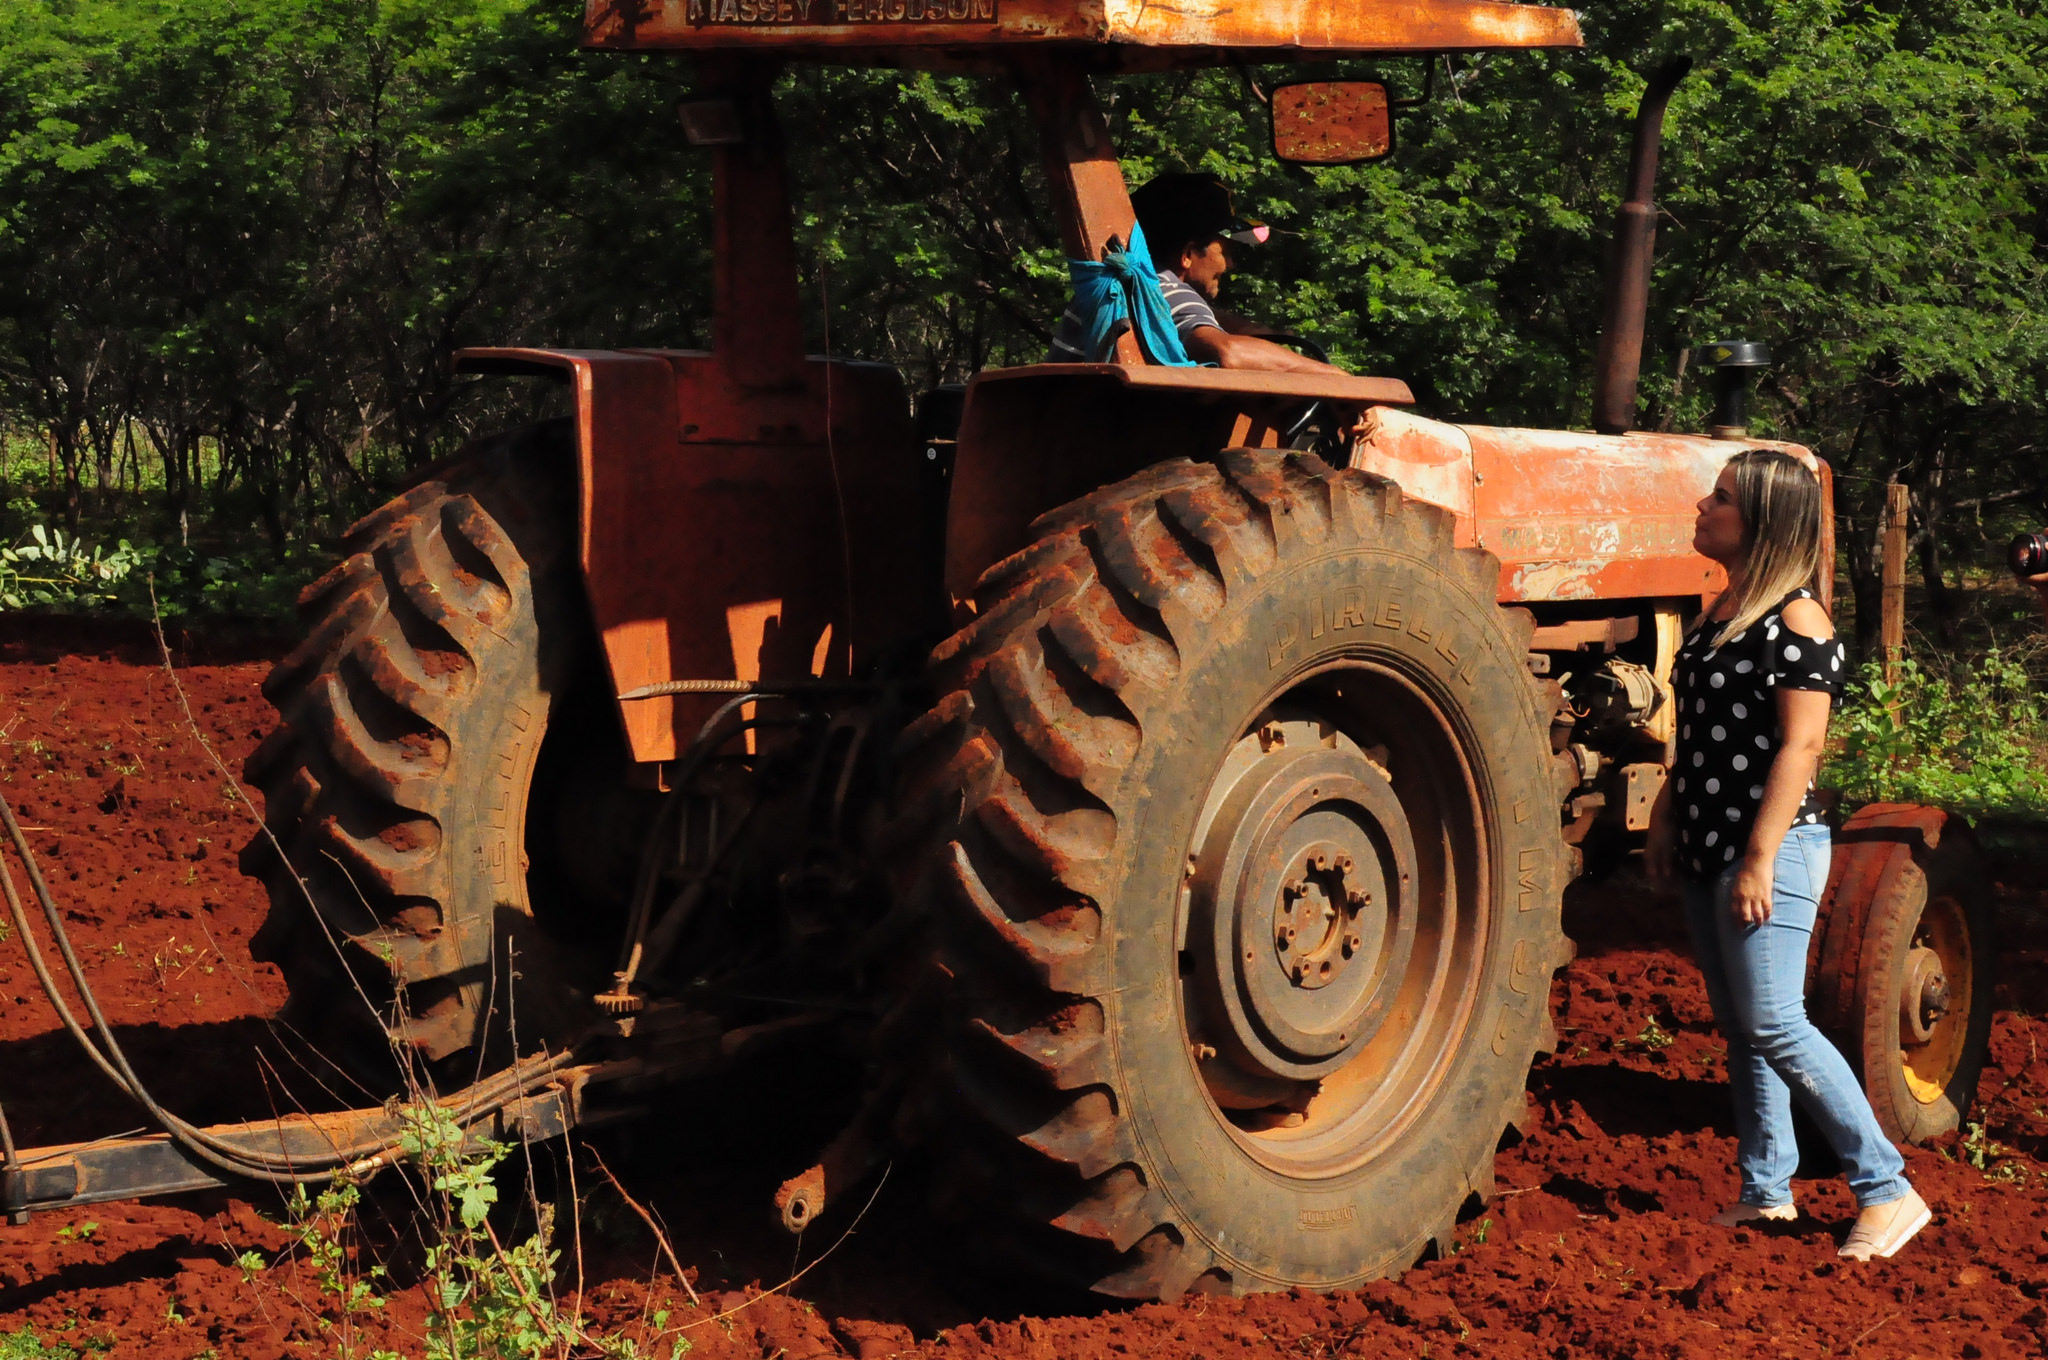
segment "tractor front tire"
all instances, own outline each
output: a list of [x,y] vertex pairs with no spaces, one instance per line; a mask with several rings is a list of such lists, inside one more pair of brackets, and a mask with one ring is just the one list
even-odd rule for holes
[[480,1044],[529,1050],[557,1027],[561,988],[549,974],[554,952],[538,939],[526,887],[528,799],[549,718],[585,651],[566,488],[572,467],[567,423],[555,421],[485,441],[351,528],[342,561],[300,596],[305,640],[272,671],[262,687],[282,721],[246,763],[246,778],[264,793],[266,829],[245,850],[245,866],[265,879],[272,900],[257,952],[280,966],[291,991],[284,1017],[320,1051],[359,1077],[387,1079],[414,1054],[431,1065]]
[[1987,1048],[1992,1017],[1995,956],[1989,883],[1981,852],[1966,822],[1939,809],[1915,805],[1875,804],[1858,809],[1835,834],[1830,880],[1811,964],[1810,1008],[1821,1028],[1833,1035],[1858,1072],[1882,1129],[1895,1142],[1918,1143],[1958,1129],[1974,1099]]
[[1453,543],[1453,517],[1381,479],[1298,454],[1231,450],[1212,463],[1165,463],[1043,517],[1033,546],[992,568],[976,587],[976,619],[934,654],[935,708],[907,733],[903,814],[939,827],[925,874],[947,1007],[943,1066],[924,1124],[936,1147],[940,1207],[975,1221],[967,1240],[1014,1282],[1132,1299],[1348,1286],[1404,1269],[1447,1238],[1463,1203],[1492,1193],[1492,1158],[1506,1123],[1520,1122],[1532,1055],[1555,1038],[1548,1009],[1550,977],[1571,955],[1559,923],[1565,864],[1548,737],[1557,693],[1529,676],[1530,619],[1496,605],[1497,559]]

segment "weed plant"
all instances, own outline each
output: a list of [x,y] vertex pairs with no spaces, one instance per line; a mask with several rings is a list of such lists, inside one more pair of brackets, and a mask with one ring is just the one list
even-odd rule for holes
[[[554,1205],[531,1203],[533,1231],[508,1246],[491,1220],[500,1200],[498,1178],[515,1148],[464,1125],[417,1082],[398,1112],[402,1131],[399,1145],[427,1238],[422,1277],[413,1287],[425,1297],[426,1325],[420,1340],[419,1360],[549,1360],[571,1355],[627,1360],[678,1360],[692,1348],[684,1337],[661,1339],[670,1314],[656,1310],[634,1334],[596,1330],[573,1295],[565,1302],[556,1287],[559,1250],[553,1245]],[[313,1322],[339,1360],[411,1360],[407,1352],[367,1343],[368,1333],[391,1341],[393,1328],[366,1326],[389,1307],[392,1284],[383,1264],[364,1264],[358,1218],[361,1186],[344,1171],[314,1195],[299,1185],[286,1207],[303,1273],[318,1289]],[[238,1258],[246,1282],[253,1283],[270,1268],[258,1252]]]
[[80,1340],[77,1346],[46,1340],[32,1328],[23,1328],[7,1333],[0,1333],[0,1360],[84,1360],[111,1350],[114,1343],[111,1337],[97,1336]]
[[[134,482],[88,490],[75,525],[64,513],[61,493],[42,465],[40,452],[11,434],[0,419],[0,613],[25,609],[149,618],[152,612],[148,586],[154,584],[158,610],[167,619],[219,618],[288,623],[299,590],[333,562],[332,543],[344,523],[324,519],[283,542],[256,529],[254,510],[233,493],[197,494],[189,515],[163,507],[161,477],[145,477],[146,465],[138,465]],[[237,524],[247,531],[222,533],[217,526]]]
[[280,559],[264,547],[215,556],[184,545],[135,544],[122,537],[110,548],[38,521],[14,541],[0,540],[0,612],[35,608],[67,613],[103,613],[145,618],[152,615],[151,588],[155,594],[155,612],[167,618],[215,617],[281,622],[291,619],[297,593],[324,564],[325,550],[317,546],[291,546]]
[[1833,726],[1835,745],[1822,770],[1822,782],[1841,789],[1846,803],[1898,802],[1923,803],[1971,815],[2038,816],[2048,812],[2048,771],[2042,763],[2048,740],[2040,699],[2025,667],[2010,654],[1993,647],[1974,665],[1947,675],[1903,658],[1888,682],[1881,661],[1863,665]]

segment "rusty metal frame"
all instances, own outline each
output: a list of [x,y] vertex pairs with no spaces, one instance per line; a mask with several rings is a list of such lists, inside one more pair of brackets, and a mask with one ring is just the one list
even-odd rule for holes
[[[50,1146],[19,1151],[15,1164],[0,1170],[0,1211],[15,1215],[232,1185],[239,1182],[195,1156],[167,1133]],[[204,1131],[260,1155],[304,1161],[309,1168],[337,1149],[372,1141],[394,1149],[404,1132],[404,1122],[383,1107],[215,1126]],[[460,1119],[467,1141],[540,1142],[560,1136],[581,1121],[583,1089],[598,1069],[595,1065],[564,1070],[552,1083],[471,1119]],[[394,1163],[390,1154],[375,1154],[348,1166],[349,1175],[363,1178]],[[460,1094],[442,1104],[453,1111],[463,1108]]]
[[1083,52],[1097,69],[1154,69],[1173,64],[1223,64],[1239,53],[1260,60],[1366,53],[1579,47],[1584,39],[1572,10],[1481,0],[1270,0],[1256,6],[1228,0],[1181,0],[1171,5],[1132,0],[586,0],[584,42],[591,47],[631,50],[661,49],[765,52],[817,60],[972,67],[1021,50],[1066,48]]

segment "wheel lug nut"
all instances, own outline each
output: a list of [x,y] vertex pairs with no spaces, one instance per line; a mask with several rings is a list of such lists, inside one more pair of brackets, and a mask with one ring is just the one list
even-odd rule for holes
[[1355,862],[1351,856],[1345,855],[1338,860],[1338,868],[1340,872],[1348,875],[1355,870]]
[[1329,867],[1329,857],[1324,853],[1319,852],[1310,859],[1310,866],[1317,871],[1326,871]]

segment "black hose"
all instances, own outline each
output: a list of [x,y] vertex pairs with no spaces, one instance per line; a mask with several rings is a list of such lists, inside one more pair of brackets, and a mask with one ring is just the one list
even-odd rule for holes
[[[67,1031],[111,1082],[137,1103],[188,1153],[235,1176],[281,1184],[295,1184],[327,1179],[339,1168],[399,1151],[399,1142],[387,1137],[366,1139],[305,1158],[247,1148],[197,1127],[161,1107],[133,1069],[100,1008],[62,922],[62,917],[8,802],[0,796],[0,817],[87,1013],[105,1045],[104,1053],[63,999],[6,864],[5,856],[0,854],[0,890],[39,981]],[[526,1069],[515,1066],[450,1099],[479,1115],[495,1112],[574,1059],[573,1047]]]

